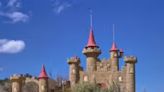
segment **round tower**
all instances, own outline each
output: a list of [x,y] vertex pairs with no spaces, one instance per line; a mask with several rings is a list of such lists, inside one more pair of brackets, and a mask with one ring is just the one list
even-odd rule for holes
[[69,73],[69,78],[71,85],[72,88],[77,82],[78,84],[80,77],[79,71],[80,71],[79,67],[80,69],[79,65],[80,63],[80,59],[76,56],[71,58],[68,60],[69,68],[70,66],[69,70],[70,68]]
[[124,60],[126,64],[126,89],[127,91],[125,92],[135,92],[135,63],[137,62],[137,58],[134,56],[128,56],[124,57]]
[[86,57],[87,67],[87,71],[89,74],[93,72],[94,71],[96,71],[96,62],[98,61],[98,57],[101,53],[101,51],[98,46],[97,46],[95,41],[93,32],[93,28],[91,26],[90,33],[87,46],[83,49],[83,53]]
[[119,49],[117,47],[115,42],[113,42],[112,47],[110,50],[110,56],[111,60],[110,63],[111,61],[111,66],[112,72],[118,71],[119,69],[119,56],[120,58],[119,53]]
[[14,74],[14,75],[10,77],[12,88],[12,92],[22,92],[22,88],[24,79],[25,79],[22,75],[18,75]]
[[48,92],[48,77],[46,72],[45,67],[46,66],[42,65],[41,73],[40,74],[38,78],[39,78],[39,92]]

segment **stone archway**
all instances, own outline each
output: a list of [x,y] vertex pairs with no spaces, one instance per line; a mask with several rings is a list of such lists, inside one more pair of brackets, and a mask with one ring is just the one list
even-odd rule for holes
[[37,83],[35,82],[27,82],[27,84],[26,82],[22,88],[22,92],[39,92],[39,87]]

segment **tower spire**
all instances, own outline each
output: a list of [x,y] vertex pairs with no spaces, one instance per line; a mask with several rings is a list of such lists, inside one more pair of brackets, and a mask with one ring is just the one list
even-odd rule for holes
[[113,37],[112,41],[113,39],[112,48],[111,47],[110,51],[117,51],[118,50],[117,47],[115,40],[115,25],[113,23],[113,28],[112,33]]
[[90,27],[93,28],[93,16],[91,8],[90,11]]
[[113,42],[115,42],[115,24],[113,24]]
[[90,32],[88,42],[87,47],[98,47],[96,44],[95,37],[94,39],[93,26],[93,17],[92,10],[90,10]]

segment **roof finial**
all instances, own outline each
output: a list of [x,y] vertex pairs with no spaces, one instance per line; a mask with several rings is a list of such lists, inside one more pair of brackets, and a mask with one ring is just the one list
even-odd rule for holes
[[91,8],[90,11],[90,26],[93,27],[93,13]]
[[115,24],[113,24],[113,42],[115,42]]
[[115,42],[115,25],[113,23],[113,40],[112,49],[111,47],[110,51],[117,51],[118,50]]

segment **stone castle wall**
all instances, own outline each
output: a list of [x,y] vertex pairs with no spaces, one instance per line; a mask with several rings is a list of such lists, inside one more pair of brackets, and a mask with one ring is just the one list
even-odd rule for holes
[[[39,92],[38,86],[39,88],[39,82],[38,78],[34,77],[30,76],[32,77],[25,77],[24,75],[20,74],[15,74],[10,77],[10,78],[12,85],[12,92],[22,92],[22,90],[24,87],[25,86],[30,83],[35,84],[32,86],[38,87],[36,88]],[[47,86],[48,92],[53,92],[53,89],[54,91],[57,84],[56,81],[52,79],[48,79],[48,88]]]
[[[124,60],[125,62],[125,63],[122,69],[117,71],[112,71],[112,67],[111,62],[114,62],[111,60],[115,60],[116,59],[111,59],[111,58],[107,60],[103,59],[103,60],[96,61],[96,68],[95,70],[91,72],[83,71],[82,70],[76,73],[79,75],[75,77],[80,77],[79,82],[83,82],[86,81],[98,84],[102,84],[106,86],[107,87],[108,87],[114,83],[116,83],[119,87],[121,91],[122,92],[135,92],[135,64],[137,60],[136,61],[136,57],[132,56],[125,56]],[[72,60],[71,62],[73,62]],[[72,71],[71,69],[70,71]],[[79,58],[78,59],[79,61]],[[79,65],[80,67],[80,64]]]

